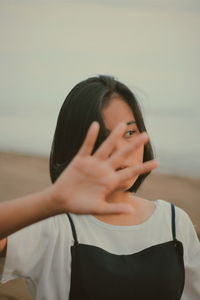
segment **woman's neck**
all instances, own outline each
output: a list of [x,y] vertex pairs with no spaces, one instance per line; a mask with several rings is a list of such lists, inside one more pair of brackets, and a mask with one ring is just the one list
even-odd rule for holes
[[133,213],[129,214],[118,214],[94,215],[92,215],[101,221],[102,221],[109,224],[115,225],[119,225],[124,226],[140,224],[142,223],[150,217],[153,213],[156,207],[153,201],[151,201],[138,197],[134,194],[129,192],[117,191],[109,195],[106,199],[109,202],[117,203],[121,202],[122,203],[126,203],[130,204],[133,208]]
[[113,192],[106,197],[106,201],[114,203],[129,203],[133,204],[134,200],[133,194],[131,192],[121,191],[115,191]]

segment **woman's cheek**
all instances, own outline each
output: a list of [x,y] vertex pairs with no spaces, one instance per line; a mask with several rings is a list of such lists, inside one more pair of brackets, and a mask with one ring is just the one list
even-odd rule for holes
[[141,147],[136,150],[133,154],[133,165],[135,165],[139,164],[143,162],[144,148],[143,144]]

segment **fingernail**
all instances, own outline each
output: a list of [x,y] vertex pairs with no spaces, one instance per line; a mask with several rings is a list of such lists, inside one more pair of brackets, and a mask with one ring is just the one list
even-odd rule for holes
[[160,165],[160,161],[156,159],[154,159],[154,161],[158,167]]

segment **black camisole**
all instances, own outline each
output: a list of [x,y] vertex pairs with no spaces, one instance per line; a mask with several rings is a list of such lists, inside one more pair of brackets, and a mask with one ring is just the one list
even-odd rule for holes
[[175,214],[175,207],[171,203],[172,221],[172,240],[146,248],[144,250],[128,255],[119,255],[113,254],[101,248],[95,246],[84,244],[79,244],[74,224],[69,214],[68,216],[72,230],[74,240],[74,244],[71,248],[72,263],[71,266],[71,283],[69,300],[152,300],[180,300],[183,291],[185,275],[183,256],[183,246],[181,242],[176,239]]

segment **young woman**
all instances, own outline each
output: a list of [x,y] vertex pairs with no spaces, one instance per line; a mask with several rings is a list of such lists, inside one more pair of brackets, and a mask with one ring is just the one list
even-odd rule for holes
[[[136,191],[149,173],[148,169],[144,175],[133,174],[130,178],[122,178],[109,193],[104,194],[106,203],[115,204],[128,204],[133,208],[130,213],[113,214],[102,211],[98,214],[94,209],[84,209],[89,201],[92,208],[92,196],[101,186],[87,185],[91,196],[89,200],[85,193],[81,201],[81,191],[78,186],[74,188],[78,201],[71,201],[67,209],[68,213],[49,218],[26,228],[11,236],[8,241],[7,252],[2,281],[6,281],[19,276],[25,278],[32,294],[34,299],[63,300],[94,299],[98,300],[107,299],[129,299],[196,300],[200,298],[200,245],[192,223],[184,211],[162,200],[158,200],[153,202],[136,196]],[[137,139],[146,130],[139,105],[133,93],[123,84],[108,76],[100,76],[88,79],[76,85],[69,94],[64,102],[59,115],[50,157],[50,171],[52,182],[55,182],[64,169],[72,161],[79,149],[84,139],[85,134],[93,121],[98,121],[100,129],[93,151],[97,160],[109,159],[110,163],[118,174],[152,159],[153,155],[150,141],[131,152],[117,165],[113,161],[117,152]],[[117,141],[110,151],[103,151],[99,146],[120,122],[127,123],[127,130]],[[102,172],[95,163],[90,165],[95,170],[94,180]],[[88,174],[88,167],[83,171]]]

